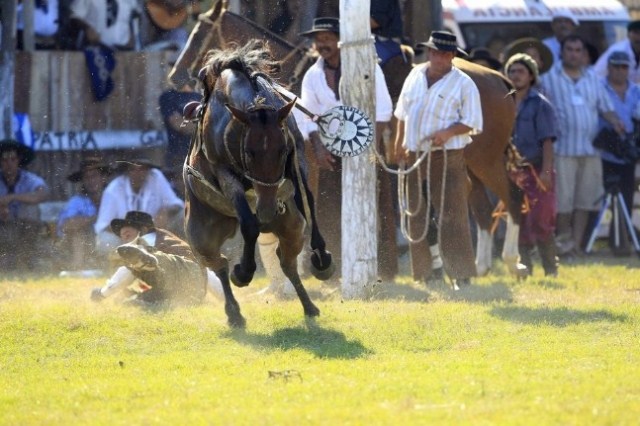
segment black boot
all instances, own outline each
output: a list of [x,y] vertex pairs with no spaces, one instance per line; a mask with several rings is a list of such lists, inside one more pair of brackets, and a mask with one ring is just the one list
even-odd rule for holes
[[549,276],[556,277],[558,273],[558,268],[559,260],[556,253],[556,247],[555,242],[553,236],[550,236],[546,241],[538,243],[538,248],[542,263],[545,272],[545,276]]

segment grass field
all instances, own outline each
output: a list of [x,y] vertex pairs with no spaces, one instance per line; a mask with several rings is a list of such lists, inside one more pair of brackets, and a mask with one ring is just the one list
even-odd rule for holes
[[323,314],[315,321],[305,321],[298,301],[281,301],[255,292],[267,284],[262,278],[248,288],[236,291],[248,324],[244,332],[228,328],[222,302],[210,296],[202,306],[154,312],[108,300],[98,305],[89,301],[90,288],[102,284],[102,279],[52,278],[0,279],[0,425],[137,424],[332,424],[580,424],[639,424],[640,414],[640,260],[591,258],[578,265],[562,267],[557,280],[536,275],[525,282],[518,282],[500,272],[477,280],[471,289],[454,293],[445,287],[427,288],[406,278],[378,285],[376,298],[370,301],[347,301],[315,280],[307,280],[307,287]]

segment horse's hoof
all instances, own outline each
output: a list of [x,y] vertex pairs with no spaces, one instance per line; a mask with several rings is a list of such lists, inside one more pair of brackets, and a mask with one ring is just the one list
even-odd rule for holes
[[305,309],[305,316],[310,317],[316,317],[320,315],[320,310],[314,305],[311,306],[306,308]]
[[233,328],[238,329],[244,329],[246,326],[246,322],[245,318],[241,315],[236,316],[238,317],[228,317],[228,325]]
[[310,270],[313,276],[317,278],[318,280],[325,281],[332,277],[336,269],[335,264],[332,260],[331,253],[327,251],[325,257],[320,256],[317,251],[314,251],[311,256]]
[[230,278],[233,284],[238,287],[245,287],[249,285],[253,278],[253,273],[246,273],[243,268],[239,265],[235,265],[233,270],[230,275]]

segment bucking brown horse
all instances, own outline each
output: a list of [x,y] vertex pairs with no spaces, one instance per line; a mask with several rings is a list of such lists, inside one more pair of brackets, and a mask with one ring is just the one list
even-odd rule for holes
[[[270,74],[276,64],[267,48],[258,39],[236,49],[210,51],[201,75],[205,84],[205,93],[199,116],[198,126],[184,168],[186,212],[185,228],[187,239],[200,263],[214,271],[221,280],[225,298],[225,309],[230,326],[242,327],[246,324],[230,286],[229,279],[238,287],[250,284],[256,269],[255,254],[256,241],[260,233],[272,233],[279,239],[277,254],[283,271],[294,287],[307,316],[317,316],[320,312],[310,299],[298,275],[297,258],[304,246],[305,218],[311,229],[311,256],[312,272],[319,279],[328,279],[332,272],[331,256],[325,249],[325,242],[316,225],[314,200],[306,180],[306,165],[304,161],[304,142],[291,113],[295,101],[285,102],[278,92]],[[229,274],[227,259],[221,253],[222,244],[234,235],[239,226],[244,242],[242,257]]]

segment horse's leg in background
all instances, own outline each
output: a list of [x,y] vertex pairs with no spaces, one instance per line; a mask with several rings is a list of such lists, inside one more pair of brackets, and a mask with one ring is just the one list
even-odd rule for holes
[[281,268],[292,284],[303,306],[305,315],[311,317],[320,315],[319,309],[314,305],[302,283],[298,272],[297,257],[304,245],[304,220],[302,214],[296,209],[298,208],[290,199],[286,204],[286,210],[285,214],[277,218],[277,223],[274,230],[279,239],[279,243],[277,251],[280,261]]
[[493,236],[490,231],[492,220],[493,206],[489,198],[484,185],[480,181],[471,171],[468,172],[471,182],[471,190],[469,196],[469,206],[477,224],[476,268],[478,276],[484,276],[490,271],[492,264],[493,240]]
[[484,164],[479,167],[473,162],[472,155],[464,157],[470,159],[468,164],[470,169],[485,186],[496,194],[500,200],[506,201],[507,210],[509,214],[502,256],[503,261],[511,273],[519,277],[525,276],[526,272],[526,268],[519,262],[518,238],[519,234],[519,223],[521,216],[521,208],[523,197],[523,191],[512,182],[507,173],[503,157],[493,159],[493,164]]
[[225,312],[227,316],[229,325],[233,327],[244,328],[246,321],[241,313],[239,305],[232,292],[229,280],[228,260],[220,252],[223,242],[234,235],[238,222],[233,218],[223,216],[201,203],[191,191],[189,181],[194,178],[190,176],[185,176],[186,187],[185,196],[186,201],[185,218],[185,233],[190,245],[200,264],[212,270],[220,279],[225,299]]

